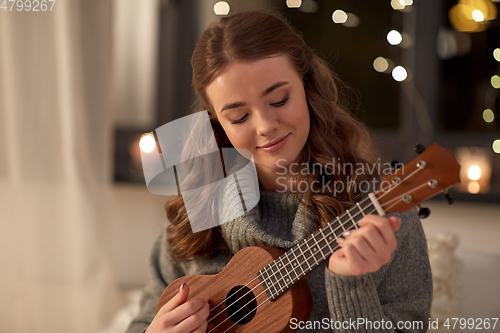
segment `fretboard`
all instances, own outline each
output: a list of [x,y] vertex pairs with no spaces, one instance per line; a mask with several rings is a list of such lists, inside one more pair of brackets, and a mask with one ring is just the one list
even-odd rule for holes
[[378,214],[371,200],[367,198],[352,207],[343,214],[325,226],[316,231],[300,242],[270,264],[265,267],[257,274],[265,289],[267,295],[270,300],[273,300],[292,285],[306,275],[330,256],[334,252],[340,247],[336,241],[336,239],[341,236],[344,231],[358,228],[357,224],[361,218],[367,214]]

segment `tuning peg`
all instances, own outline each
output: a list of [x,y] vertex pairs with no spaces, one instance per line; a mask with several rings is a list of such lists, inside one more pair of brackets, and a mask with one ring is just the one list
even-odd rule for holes
[[430,209],[425,207],[418,206],[419,210],[418,214],[421,219],[423,219],[427,218],[430,214]]
[[424,145],[420,144],[417,144],[415,147],[415,151],[419,154],[420,154],[426,149]]
[[453,204],[454,202],[454,200],[451,193],[449,192],[447,191],[449,190],[444,190],[443,193],[444,193],[449,205]]
[[393,160],[390,165],[391,165],[391,168],[392,172],[393,172],[399,169],[403,166],[403,163],[399,160]]

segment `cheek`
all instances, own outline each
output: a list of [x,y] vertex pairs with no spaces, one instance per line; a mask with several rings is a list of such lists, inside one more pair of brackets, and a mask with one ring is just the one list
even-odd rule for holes
[[306,103],[303,102],[303,103],[294,110],[293,115],[294,115],[292,119],[291,119],[293,122],[295,127],[301,132],[309,132],[310,121],[309,110]]
[[228,138],[232,144],[236,148],[244,148],[249,150],[253,149],[252,137],[248,130],[247,126],[242,125],[236,126],[232,125],[228,127],[223,127]]

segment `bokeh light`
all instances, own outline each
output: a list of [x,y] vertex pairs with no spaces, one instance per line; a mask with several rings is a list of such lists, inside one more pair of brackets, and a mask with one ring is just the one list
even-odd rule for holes
[[403,10],[405,7],[405,3],[399,0],[391,0],[391,7],[395,10]]
[[485,109],[483,112],[483,118],[485,122],[489,123],[493,122],[495,117],[493,111],[490,109]]
[[469,167],[467,174],[470,180],[478,180],[481,176],[481,170],[479,166],[475,165]]
[[312,0],[304,0],[300,6],[299,10],[306,13],[314,13],[318,11],[319,7],[318,3],[316,1]]
[[142,136],[139,142],[140,149],[144,152],[148,153],[152,151],[155,147],[156,145],[154,137],[149,133],[147,133]]
[[496,48],[493,52],[493,55],[496,61],[500,62],[500,48]]
[[347,27],[355,27],[359,26],[360,22],[360,20],[358,16],[354,14],[350,13],[347,13],[347,19],[345,23],[343,25]]
[[302,4],[302,0],[287,0],[286,3],[288,8],[299,8]]
[[404,81],[407,77],[407,72],[405,68],[401,66],[398,66],[394,68],[392,72],[392,76],[394,79],[395,80],[399,82]]
[[490,81],[492,86],[494,87],[492,88],[499,89],[500,87],[500,77],[497,75],[493,75],[495,76],[492,76]]
[[374,60],[373,65],[374,69],[378,72],[386,72],[389,66],[389,62],[383,57],[379,57]]
[[217,15],[228,15],[230,10],[230,7],[228,3],[224,1],[219,1],[221,2],[217,2],[214,6],[214,13]]
[[492,145],[493,151],[498,154],[500,154],[500,139],[498,139],[494,141]]
[[467,186],[467,189],[469,193],[475,194],[479,193],[480,189],[481,188],[479,183],[475,181],[471,181]]
[[338,9],[333,12],[332,17],[333,22],[334,22],[338,24],[342,24],[346,22],[348,17],[346,12],[345,12],[342,10]]
[[472,13],[472,17],[474,21],[479,22],[483,22],[484,20],[484,16],[482,12],[481,11],[476,9]]
[[390,44],[392,45],[396,45],[400,44],[402,40],[402,36],[399,32],[395,30],[391,30],[387,35],[387,39]]

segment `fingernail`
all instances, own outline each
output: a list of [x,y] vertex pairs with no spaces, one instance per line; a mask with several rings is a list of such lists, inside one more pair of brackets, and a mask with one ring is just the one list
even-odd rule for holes
[[342,238],[337,238],[337,243],[340,244],[344,243],[346,241]]
[[186,283],[183,283],[180,287],[179,293],[180,292],[185,288]]
[[344,231],[342,235],[345,237],[347,237],[351,235],[351,232],[346,230],[347,231]]

